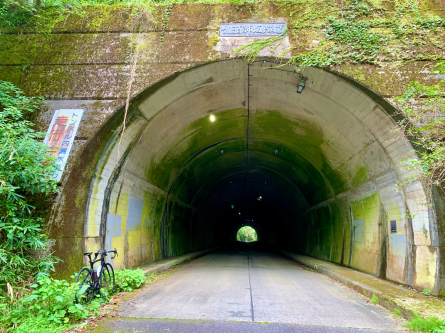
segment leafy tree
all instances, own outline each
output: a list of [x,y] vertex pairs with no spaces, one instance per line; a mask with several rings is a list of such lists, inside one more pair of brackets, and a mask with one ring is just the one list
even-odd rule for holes
[[[47,250],[47,236],[42,232],[43,218],[36,213],[35,208],[30,202],[39,196],[44,197],[57,191],[56,184],[49,176],[51,170],[55,164],[55,158],[47,152],[47,147],[41,141],[45,134],[33,131],[33,123],[26,118],[42,106],[42,99],[26,97],[22,91],[9,82],[0,81],[0,292],[5,291],[7,283],[11,287],[31,278],[38,274],[45,274],[49,269],[53,269],[54,258],[49,254],[44,254]],[[37,256],[36,251],[42,253]]]
[[252,242],[257,241],[257,235],[256,230],[249,226],[245,226],[241,228],[240,228],[237,234],[237,239],[238,241],[247,242]]

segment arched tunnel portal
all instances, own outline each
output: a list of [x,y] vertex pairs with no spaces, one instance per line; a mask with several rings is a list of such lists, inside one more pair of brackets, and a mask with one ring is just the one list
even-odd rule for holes
[[395,111],[387,101],[353,81],[322,69],[305,68],[306,86],[301,94],[296,92],[301,77],[289,66],[278,66],[266,59],[249,63],[238,58],[201,65],[174,75],[148,88],[133,99],[126,117],[126,128],[122,134],[122,123],[110,119],[105,127],[114,131],[105,144],[100,146],[101,155],[91,180],[85,224],[84,250],[95,250],[100,247],[117,248],[121,255],[113,261],[116,267],[133,267],[162,258],[230,243],[241,225],[253,225],[258,230],[261,243],[273,247],[283,248],[334,262],[402,283],[438,291],[440,287],[438,279],[439,259],[434,211],[425,204],[425,193],[421,184],[398,185],[407,173],[401,162],[408,157],[415,158],[415,153],[409,141],[392,131],[395,127]]

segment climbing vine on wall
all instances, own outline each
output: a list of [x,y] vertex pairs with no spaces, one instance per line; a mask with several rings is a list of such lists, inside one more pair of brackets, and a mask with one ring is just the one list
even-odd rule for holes
[[[313,31],[313,40],[309,41],[303,50],[301,46],[292,47],[282,53],[290,52],[294,53],[289,62],[298,67],[311,66],[329,66],[346,62],[353,63],[369,63],[382,64],[386,62],[442,59],[442,51],[445,47],[442,36],[444,32],[445,22],[444,18],[419,10],[417,2],[412,0],[394,1],[394,8],[390,10],[374,5],[370,2],[355,0],[339,5],[331,1],[321,2],[307,1],[286,2],[284,6],[290,11],[290,18],[295,19],[289,29],[296,38],[306,31]],[[267,46],[267,40],[253,42],[234,51],[240,55],[252,59],[261,52],[260,44]],[[299,7],[310,3],[314,4],[304,10]]]
[[[402,161],[411,172],[407,177],[406,182],[414,181],[418,180],[422,181],[427,189],[431,189],[432,186],[436,186],[445,192],[445,92],[445,79],[434,85],[427,86],[415,81],[409,84],[404,94],[396,99],[400,106],[406,118],[399,122],[401,131],[412,139],[416,146],[419,158],[412,158]],[[436,68],[435,74],[445,74],[445,62],[441,62]]]

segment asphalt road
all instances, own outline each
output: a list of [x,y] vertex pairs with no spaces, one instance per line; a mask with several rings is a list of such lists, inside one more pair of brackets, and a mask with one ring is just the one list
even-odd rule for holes
[[125,332],[126,328],[135,327],[130,331],[153,332],[204,332],[208,333],[229,332],[376,332],[398,331],[405,330],[392,317],[390,312],[370,303],[363,297],[319,273],[307,270],[295,262],[280,255],[267,252],[242,250],[223,250],[194,260],[176,270],[171,276],[146,287],[138,294],[120,306],[118,315],[124,317],[153,318],[167,318],[171,320],[136,320],[122,318],[102,323],[110,329]]

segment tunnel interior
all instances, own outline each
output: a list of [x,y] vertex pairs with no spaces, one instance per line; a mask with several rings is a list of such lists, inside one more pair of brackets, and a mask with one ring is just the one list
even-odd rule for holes
[[[128,112],[125,132],[119,127],[106,145],[92,181],[85,227],[85,248],[92,251],[101,247],[117,248],[121,255],[114,260],[115,267],[135,267],[158,259],[228,244],[236,240],[236,232],[244,225],[252,226],[258,232],[258,241],[266,246],[286,249],[351,267],[395,281],[421,287],[436,288],[437,254],[433,251],[432,212],[421,205],[425,196],[421,184],[398,185],[404,174],[402,159],[416,156],[409,141],[391,131],[395,126],[391,106],[372,92],[352,81],[321,69],[305,68],[301,74],[308,79],[301,95],[296,91],[302,75],[289,66],[280,66],[266,58],[250,63],[241,59],[232,59],[199,66],[175,75],[140,93]],[[414,218],[406,218],[407,212],[416,213]]]

